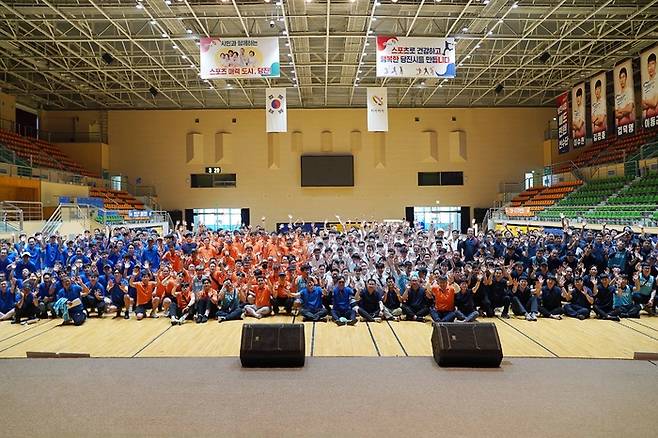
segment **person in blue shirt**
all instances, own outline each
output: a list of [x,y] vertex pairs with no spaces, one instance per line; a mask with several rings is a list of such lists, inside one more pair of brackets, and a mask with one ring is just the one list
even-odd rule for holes
[[356,324],[356,312],[352,306],[352,302],[354,294],[353,290],[350,288],[345,286],[345,278],[340,275],[337,279],[337,286],[333,288],[332,297],[333,306],[331,312],[333,320],[335,321],[337,325],[352,325]]
[[16,261],[16,265],[13,272],[21,273],[23,269],[28,269],[30,273],[34,273],[38,270],[36,266],[30,259],[31,256],[30,253],[25,251],[21,255],[20,259]]
[[42,282],[38,284],[39,317],[43,319],[47,319],[49,311],[54,317],[53,306],[56,300],[56,295],[55,284],[50,273],[46,272],[42,276]]
[[316,285],[316,281],[314,277],[307,277],[305,286],[298,294],[297,304],[302,306],[300,312],[303,318],[303,321],[310,321],[315,322],[326,321],[327,311],[323,304],[323,289]]
[[104,300],[105,296],[105,287],[98,281],[98,274],[92,271],[89,275],[89,279],[86,285],[88,289],[88,293],[83,295],[82,300],[84,307],[89,311],[87,312],[95,311],[100,319],[102,316],[106,308],[106,304]]
[[115,269],[113,278],[108,279],[107,287],[106,289],[111,299],[111,305],[109,309],[110,312],[116,312],[116,316],[114,318],[120,317],[122,309],[125,308],[125,312],[124,319],[130,319],[129,312],[132,305],[133,301],[129,293],[129,283],[122,275],[121,270]]
[[33,323],[37,321],[38,305],[37,295],[32,288],[30,282],[25,282],[19,293],[15,307],[15,312],[12,324],[16,324],[21,323],[23,318],[26,318],[28,324]]
[[141,261],[144,266],[147,261],[152,271],[156,271],[159,269],[161,260],[161,255],[157,246],[154,245],[154,240],[152,236],[147,239],[147,247],[142,250]]
[[634,303],[638,305],[644,305],[644,309],[651,316],[655,315],[655,311],[657,303],[655,299],[656,293],[656,282],[655,277],[651,275],[651,266],[647,263],[642,263],[640,272],[634,274],[633,278],[635,286],[633,290],[632,298]]
[[631,287],[628,283],[628,279],[626,275],[621,275],[616,279],[617,285],[613,299],[613,311],[609,314],[624,318],[640,318],[640,313],[641,307],[638,305],[633,303],[632,296],[633,292]]
[[0,321],[4,321],[13,319],[15,312],[15,307],[17,300],[16,286],[15,282],[9,282],[4,278],[0,283]]
[[9,256],[8,250],[7,248],[3,248],[1,249],[0,250],[0,273],[4,273],[6,276],[10,276],[9,275],[13,261]]
[[185,234],[185,241],[182,245],[181,248],[184,254],[187,255],[191,255],[193,251],[197,249],[197,244],[193,239],[193,235],[190,231]]
[[475,253],[476,253],[479,246],[479,243],[477,239],[474,234],[474,228],[467,228],[467,234],[466,239],[462,241],[458,244],[458,249],[460,250],[464,260],[467,261],[473,261]]
[[52,269],[57,261],[61,261],[62,254],[61,243],[61,238],[57,235],[54,234],[49,237],[49,241],[45,246],[43,257],[43,265],[44,267]]
[[429,305],[424,288],[420,286],[420,280],[417,274],[413,274],[411,277],[410,282],[402,296],[402,302],[401,307],[407,321],[413,321],[424,322],[427,315],[429,315]]
[[[87,316],[82,303],[82,294],[88,294],[89,290],[85,284],[78,278],[76,278],[74,283],[71,278],[67,276],[62,280],[62,288],[58,291],[57,296],[58,299],[65,298],[67,302],[69,316],[73,322],[74,325],[79,326],[85,322]],[[80,304],[75,304],[76,300],[78,300]]]
[[[30,254],[30,261],[36,266],[37,270],[40,270],[42,265],[43,255],[42,247],[40,241],[38,244],[35,237],[29,237],[27,246],[23,249]],[[40,235],[39,233],[39,238],[41,238]]]
[[73,265],[77,260],[81,260],[83,264],[90,264],[90,260],[84,253],[82,248],[78,247],[77,249],[76,247],[75,253],[70,257],[68,259],[66,264],[69,265]]

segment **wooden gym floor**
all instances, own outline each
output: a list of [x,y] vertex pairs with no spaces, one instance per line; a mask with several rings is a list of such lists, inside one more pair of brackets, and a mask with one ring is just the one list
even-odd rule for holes
[[[167,318],[147,319],[142,321],[91,317],[82,327],[60,326],[61,320],[45,320],[29,326],[13,325],[8,322],[0,322],[0,358],[25,358],[27,352],[89,353],[93,357],[125,358],[130,357],[234,357],[239,355],[240,336],[243,323],[293,323],[293,317],[279,315],[258,321],[252,318],[242,321],[199,324],[188,322],[182,326],[171,326]],[[560,321],[541,318],[538,322],[528,322],[522,319],[481,319],[496,323],[505,357],[632,359],[635,352],[658,353],[658,318],[643,317],[615,322],[592,319],[584,321],[567,318]],[[333,323],[305,323],[306,355],[318,357],[381,356],[432,356],[430,338],[432,327],[430,323],[399,322],[368,323],[360,322],[354,326],[337,326]]]

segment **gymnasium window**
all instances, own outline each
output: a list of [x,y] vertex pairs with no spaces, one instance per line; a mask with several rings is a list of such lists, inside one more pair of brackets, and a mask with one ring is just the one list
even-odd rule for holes
[[205,225],[209,229],[214,230],[234,230],[240,228],[241,224],[241,208],[219,208],[215,209],[193,209],[194,223],[195,227],[201,224]]
[[452,225],[452,229],[460,230],[461,224],[461,207],[446,206],[416,207],[414,209],[414,220],[423,224],[425,229],[429,229],[430,225],[433,221],[436,227],[446,230]]
[[190,180],[191,188],[213,188],[236,187],[236,174],[192,174]]
[[444,172],[418,172],[418,186],[440,186],[459,185],[463,185],[463,172],[459,171],[448,171]]

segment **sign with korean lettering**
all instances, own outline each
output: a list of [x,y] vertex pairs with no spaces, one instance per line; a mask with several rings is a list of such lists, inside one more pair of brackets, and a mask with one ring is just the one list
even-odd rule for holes
[[229,38],[211,37],[209,38],[201,38],[200,42],[201,74],[201,79],[226,79],[280,77],[279,44],[277,37],[255,38]]
[[636,113],[632,63],[630,59],[617,65],[613,70],[614,80],[615,115],[617,136],[620,137],[635,134],[635,127]]
[[149,210],[129,210],[128,215],[128,217],[132,219],[147,218],[151,217],[153,211]]
[[591,120],[592,138],[594,143],[601,141],[606,140],[607,136],[607,115],[606,92],[606,73],[603,72],[598,75],[594,76],[590,81],[591,107]]
[[644,129],[652,129],[658,127],[658,80],[656,77],[656,63],[658,52],[658,44],[641,54],[640,58],[642,98],[641,104],[642,108],[642,121]]
[[556,101],[557,107],[557,116],[558,138],[558,152],[561,154],[565,153],[569,151],[569,138],[568,115],[568,92],[566,92],[557,97]]
[[402,37],[381,35],[376,38],[377,42],[376,77],[432,78],[454,78],[456,73],[455,58],[455,38]]

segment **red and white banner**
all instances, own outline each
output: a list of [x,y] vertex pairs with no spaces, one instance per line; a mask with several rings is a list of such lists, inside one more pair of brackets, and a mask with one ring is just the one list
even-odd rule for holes
[[367,111],[368,131],[383,132],[388,131],[387,93],[387,88],[383,87],[369,87],[367,90]]
[[636,118],[635,109],[635,101],[633,75],[632,63],[630,59],[615,66],[613,71],[614,79],[615,111],[616,127],[617,137],[635,134],[635,122]]
[[556,98],[557,111],[558,143],[558,152],[561,154],[565,153],[569,151],[569,140],[568,117],[568,92],[565,92]]
[[287,132],[287,107],[286,88],[268,88],[266,91],[265,101],[266,109],[266,132]]
[[643,127],[646,129],[651,129],[658,126],[658,81],[656,77],[656,60],[658,53],[658,46],[654,46],[640,55],[641,80],[642,88],[642,103],[641,101]]
[[376,77],[429,78],[455,78],[456,69],[455,38],[403,37],[379,35],[376,39],[377,43],[376,60]]
[[590,104],[591,118],[591,124],[592,138],[594,143],[607,139],[607,115],[606,92],[606,88],[607,84],[606,79],[606,73],[603,72],[598,75],[590,79],[590,88],[591,100]]
[[254,38],[230,38],[211,37],[211,38],[200,38],[201,79],[267,78],[267,77],[280,77],[279,48],[279,42],[277,37]]
[[585,83],[584,82],[575,86],[572,90],[572,120],[571,127],[573,142],[573,147],[576,148],[584,146],[586,137],[586,122],[585,124],[586,116],[585,109],[586,107],[585,102],[586,98],[585,93]]

